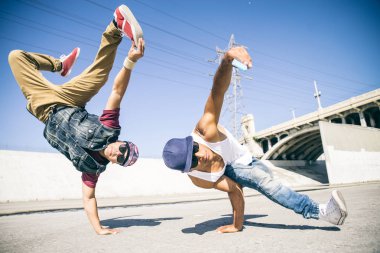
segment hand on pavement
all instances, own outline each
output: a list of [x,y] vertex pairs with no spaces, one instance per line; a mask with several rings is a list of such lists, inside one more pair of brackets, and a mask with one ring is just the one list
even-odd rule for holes
[[113,235],[119,233],[120,231],[116,229],[111,229],[107,227],[102,226],[100,230],[99,230],[95,232],[99,235]]

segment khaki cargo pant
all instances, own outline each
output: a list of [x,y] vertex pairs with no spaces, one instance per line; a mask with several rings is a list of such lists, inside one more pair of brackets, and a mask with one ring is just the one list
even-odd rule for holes
[[102,36],[100,46],[94,62],[78,76],[73,78],[64,84],[59,86],[52,84],[39,72],[44,70],[55,72],[61,70],[61,64],[59,59],[47,55],[16,50],[10,52],[8,60],[14,76],[23,93],[27,100],[27,110],[44,123],[48,119],[50,110],[56,105],[64,105],[76,107],[84,107],[89,100],[101,89],[106,82],[113,65],[116,54],[117,48],[122,39],[120,32],[111,21]]

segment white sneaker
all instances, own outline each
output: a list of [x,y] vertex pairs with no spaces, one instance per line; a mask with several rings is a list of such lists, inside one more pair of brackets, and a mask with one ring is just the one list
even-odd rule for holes
[[327,204],[323,204],[319,205],[319,219],[329,222],[336,225],[342,225],[348,215],[347,208],[344,199],[342,195],[339,191],[335,190],[333,190],[331,196],[331,197]]
[[115,10],[114,15],[114,21],[116,22],[118,29],[123,32],[122,33],[128,37],[136,43],[136,45],[138,44],[138,40],[143,37],[143,32],[138,22],[129,8],[125,5],[121,5]]

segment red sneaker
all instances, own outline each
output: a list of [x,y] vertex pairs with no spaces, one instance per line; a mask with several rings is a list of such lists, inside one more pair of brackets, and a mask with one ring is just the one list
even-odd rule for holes
[[62,77],[68,76],[70,73],[74,64],[80,53],[80,48],[75,48],[68,56],[62,55],[60,58],[60,59],[62,63],[62,69],[60,73]]
[[136,43],[138,43],[138,39],[143,37],[143,32],[138,22],[128,7],[124,5],[121,5],[115,10],[114,15],[114,19],[117,24],[118,29],[126,36]]

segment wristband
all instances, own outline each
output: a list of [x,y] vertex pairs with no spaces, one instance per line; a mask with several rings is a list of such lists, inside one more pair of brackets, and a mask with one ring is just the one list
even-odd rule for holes
[[237,68],[244,71],[247,70],[247,65],[246,65],[242,63],[236,59],[235,58],[232,62],[232,65]]
[[136,62],[134,62],[127,57],[126,57],[123,64],[126,69],[132,70],[134,67]]

